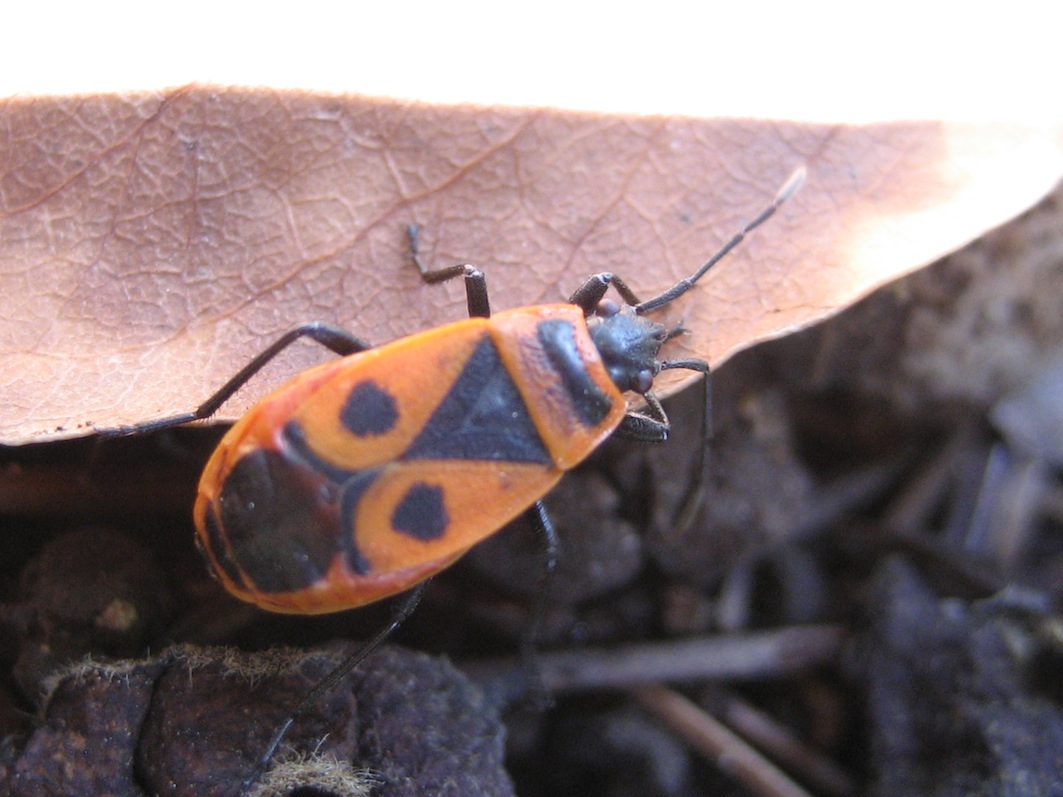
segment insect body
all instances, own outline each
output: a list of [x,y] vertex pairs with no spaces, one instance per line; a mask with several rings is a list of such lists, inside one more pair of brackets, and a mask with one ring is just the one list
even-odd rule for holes
[[[519,309],[453,323],[322,365],[303,373],[261,401],[228,432],[206,467],[194,513],[201,546],[228,591],[271,611],[313,613],[354,607],[401,591],[435,573],[536,502],[620,425],[625,416],[627,381],[650,383],[657,351],[667,334],[662,326],[627,311],[586,318],[578,305],[558,304]],[[619,328],[629,328],[642,345],[605,361],[594,341],[615,339]]]
[[[643,303],[621,279],[609,272],[594,275],[575,291],[568,303],[521,308],[491,315],[484,274],[466,264],[430,271],[417,256],[416,227],[409,228],[414,260],[427,283],[464,277],[470,318],[376,347],[324,323],[303,325],[281,337],[193,412],[145,423],[126,431],[147,431],[208,417],[266,363],[295,340],[308,336],[343,357],[303,372],[259,402],[224,436],[201,477],[194,514],[199,544],[224,586],[237,597],[278,613],[324,613],[355,607],[404,591],[449,565],[469,548],[528,509],[537,525],[552,533],[538,500],[612,433],[644,441],[666,440],[670,424],[651,390],[656,374],[671,367],[709,373],[702,360],[658,360],[659,349],[674,334],[648,316],[679,298],[799,187],[804,172],[798,171],[769,206],[692,275]],[[642,394],[648,406],[644,412],[627,412],[626,392]],[[627,306],[602,299],[612,285]],[[691,484],[684,504],[696,502],[697,492]]]

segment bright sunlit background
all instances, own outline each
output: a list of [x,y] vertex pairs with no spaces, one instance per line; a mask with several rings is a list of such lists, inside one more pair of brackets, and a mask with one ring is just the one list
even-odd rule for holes
[[904,118],[1039,121],[1063,119],[1059,93],[1058,38],[1060,26],[1053,3],[1022,1],[990,5],[904,0],[873,4],[812,1],[779,3],[639,2],[561,2],[507,3],[466,0],[375,4],[310,0],[280,3],[183,0],[159,5],[140,2],[14,3],[4,10],[4,35],[0,55],[0,95],[113,91],[172,87],[195,81],[255,86],[292,87],[452,102],[568,107],[577,109],[765,117],[856,122]]

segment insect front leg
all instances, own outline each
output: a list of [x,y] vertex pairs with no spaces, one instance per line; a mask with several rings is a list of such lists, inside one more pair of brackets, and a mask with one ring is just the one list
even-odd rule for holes
[[670,423],[658,399],[651,393],[645,393],[643,397],[647,405],[646,412],[630,412],[625,416],[614,434],[620,439],[654,443],[667,441],[671,427]]
[[672,369],[681,369],[699,372],[703,374],[701,381],[702,401],[701,444],[696,447],[694,462],[691,467],[687,483],[673,518],[673,525],[681,532],[689,528],[694,521],[704,502],[704,479],[708,468],[712,433],[712,407],[711,368],[708,362],[697,359],[680,359],[660,363],[661,370]]
[[470,317],[490,317],[491,313],[485,276],[483,273],[470,264],[459,264],[434,270],[428,268],[420,257],[418,241],[420,226],[412,224],[407,227],[410,249],[413,260],[423,280],[430,284],[436,284],[460,277],[465,277],[468,313]]
[[632,290],[621,278],[610,272],[603,272],[594,275],[587,279],[572,295],[569,299],[569,303],[574,304],[583,309],[585,316],[594,313],[610,285],[614,287],[628,305],[639,305],[639,300]]
[[[705,375],[701,381],[702,399],[702,426],[701,443],[696,449],[688,480],[673,519],[673,524],[677,529],[684,530],[692,524],[704,500],[704,478],[708,466],[710,442],[712,435],[712,415],[711,368],[707,362],[695,358],[662,362],[659,366],[661,370],[680,369],[696,371]],[[644,395],[647,405],[646,412],[631,412],[626,415],[615,433],[618,438],[647,442],[662,442],[667,440],[671,426],[662,406],[653,394],[648,393]]]

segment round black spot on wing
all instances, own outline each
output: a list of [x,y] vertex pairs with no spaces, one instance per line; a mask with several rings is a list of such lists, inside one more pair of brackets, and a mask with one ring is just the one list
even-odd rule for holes
[[359,437],[365,437],[385,434],[393,428],[398,419],[398,410],[394,397],[383,388],[371,381],[366,381],[353,388],[342,410],[341,421],[345,429]]
[[405,495],[397,505],[392,516],[392,526],[396,531],[423,541],[431,541],[443,536],[449,523],[449,518],[444,503],[444,495],[441,487],[419,482],[412,485]]

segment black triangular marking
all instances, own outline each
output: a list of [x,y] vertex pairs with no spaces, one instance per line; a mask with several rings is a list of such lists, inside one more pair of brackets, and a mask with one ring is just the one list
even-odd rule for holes
[[464,369],[422,431],[403,455],[403,459],[447,459],[505,461],[548,464],[552,461],[517,388],[505,368],[489,335],[484,335]]

